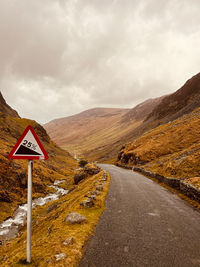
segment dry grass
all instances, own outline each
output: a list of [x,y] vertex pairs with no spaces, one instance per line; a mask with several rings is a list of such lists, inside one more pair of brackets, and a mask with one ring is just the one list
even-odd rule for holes
[[[32,264],[29,266],[47,266],[47,261],[50,260],[49,266],[65,266],[76,267],[84,252],[84,245],[88,239],[92,234],[100,216],[105,208],[105,200],[108,190],[110,178],[107,181],[103,191],[98,197],[93,208],[80,208],[80,202],[84,199],[84,195],[89,191],[93,191],[98,183],[94,183],[101,179],[103,172],[84,180],[71,192],[67,195],[52,203],[36,209],[33,212],[32,248]],[[0,266],[25,266],[21,263],[26,257],[26,232],[24,229],[24,233],[13,241],[6,244],[1,247],[0,248]],[[65,221],[66,216],[72,211],[78,212],[87,217],[87,222],[79,225],[68,225]],[[55,262],[55,255],[60,253],[67,253],[67,258],[59,262]],[[46,210],[48,206],[52,205],[54,203],[59,203],[59,207],[51,212],[47,214]],[[65,239],[72,236],[74,239],[74,243],[68,246],[64,246],[63,243]],[[5,256],[5,260],[1,260],[1,258]]]
[[74,118],[61,119],[61,122],[57,121],[51,122],[45,125],[48,132],[51,137],[57,144],[71,153],[79,155],[79,157],[83,156],[91,161],[96,160],[103,162],[113,161],[112,159],[117,156],[117,153],[122,143],[121,139],[135,128],[140,125],[142,121],[138,121],[126,122],[122,123],[121,121],[122,117],[126,114],[127,110],[122,110],[117,112],[112,110],[105,110],[105,114],[104,116],[82,117],[76,116],[76,119]]
[[[33,198],[43,196],[51,191],[46,185],[51,184],[57,179],[64,179],[71,182],[74,171],[78,165],[76,161],[72,158],[70,154],[57,146],[51,141],[42,127],[34,121],[26,119],[14,118],[15,117],[3,116],[0,112],[0,189],[0,196],[7,194],[10,199],[10,203],[0,201],[0,222],[13,214],[13,212],[18,205],[26,202],[27,192],[27,185],[26,187],[27,179],[27,160],[9,160],[8,155],[20,136],[28,125],[32,125],[39,137],[49,155],[49,159],[46,161],[34,161],[33,184]],[[19,175],[23,174],[23,176]]]
[[[196,109],[195,111],[176,120],[158,127],[145,134],[133,143],[127,144],[123,152],[127,155],[137,157],[142,161],[148,162],[143,166],[148,170],[166,177],[189,178],[188,182],[200,188],[200,167],[199,163],[200,159],[200,109]],[[129,164],[132,164],[130,159]],[[197,177],[194,180],[193,177]]]

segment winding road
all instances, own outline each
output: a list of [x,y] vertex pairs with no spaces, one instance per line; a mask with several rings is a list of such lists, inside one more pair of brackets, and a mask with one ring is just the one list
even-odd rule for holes
[[121,267],[125,266],[134,267],[187,267],[200,266],[200,212],[196,210],[186,202],[182,200],[176,195],[140,174],[111,165],[102,164],[101,167],[106,170],[111,174],[111,182],[106,204],[106,209],[102,216],[96,229],[93,237],[90,241],[88,247],[79,267]]

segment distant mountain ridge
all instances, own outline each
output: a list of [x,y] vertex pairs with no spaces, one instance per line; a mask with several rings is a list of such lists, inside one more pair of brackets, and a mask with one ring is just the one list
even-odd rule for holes
[[150,99],[138,105],[132,109],[110,108],[94,108],[75,115],[54,120],[44,125],[45,128],[52,139],[59,145],[74,154],[78,153],[92,160],[97,160],[104,161],[108,159],[113,158],[119,148],[125,141],[124,137],[131,133],[136,128],[140,125],[146,117],[162,99],[162,98]]
[[192,112],[195,108],[200,107],[200,73],[197,74],[190,79],[178,90],[174,93],[163,98],[160,104],[147,116],[146,121],[159,121],[163,123],[174,120],[183,115]]
[[200,107],[200,74],[197,74],[186,82],[181,88],[174,93],[153,99],[149,99],[131,109],[109,109],[99,108],[88,110],[76,115],[51,121],[44,126],[51,137],[57,144],[72,152],[78,152],[88,158],[93,160],[106,161],[115,157],[116,157],[117,152],[124,143],[132,141],[141,136],[145,133],[158,126],[167,122],[172,121],[194,110],[195,108]]
[[157,105],[159,105],[165,96],[161,96],[163,97],[153,98],[155,99],[149,99],[139,104],[135,107],[133,108],[122,117],[122,122],[128,121],[137,120],[137,121],[146,119],[146,118],[154,109]]

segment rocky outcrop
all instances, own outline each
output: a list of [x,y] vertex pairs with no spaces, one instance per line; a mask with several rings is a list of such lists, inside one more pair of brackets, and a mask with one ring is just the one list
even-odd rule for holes
[[57,254],[55,255],[56,261],[60,261],[66,258],[68,256],[64,253],[59,253],[61,254]]
[[86,217],[76,212],[70,212],[65,219],[65,221],[69,224],[79,224],[87,221]]
[[87,177],[87,175],[84,171],[83,169],[82,171],[80,171],[74,175],[74,184],[76,184],[76,185],[81,181]]
[[101,170],[100,168],[96,166],[91,166],[93,167],[86,165],[88,166],[86,166],[77,172],[74,176],[74,184],[76,184],[76,185],[81,181],[89,176],[95,175],[99,173]]
[[93,199],[89,198],[85,200],[84,200],[80,203],[80,207],[81,206],[85,208],[90,208],[94,206],[94,202]]
[[68,246],[73,244],[74,242],[74,238],[72,237],[67,238],[63,243],[65,246]]
[[184,181],[180,181],[180,191],[185,195],[194,200],[199,202],[200,204],[200,191],[199,189],[195,187],[190,184],[189,184]]
[[134,154],[133,152],[127,153],[124,151],[124,147],[123,150],[120,151],[118,155],[118,162],[119,162],[123,165],[127,164],[136,165],[143,165],[149,162],[143,160],[139,157]]
[[4,202],[11,203],[12,201],[7,191],[5,191],[1,189],[0,190],[0,201]]
[[86,166],[85,168],[84,166],[84,172],[89,175],[94,175],[98,174],[101,170],[100,168],[96,166],[94,167],[90,167]]

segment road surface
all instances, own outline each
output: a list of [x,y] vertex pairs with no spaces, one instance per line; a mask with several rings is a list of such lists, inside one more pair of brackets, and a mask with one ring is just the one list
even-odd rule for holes
[[121,267],[125,266],[136,267],[185,267],[200,266],[200,212],[196,210],[186,202],[182,200],[177,196],[149,179],[140,174],[111,165],[101,165],[102,168],[110,172],[111,176],[111,182],[106,204],[106,209],[101,218],[84,256],[79,267]]

